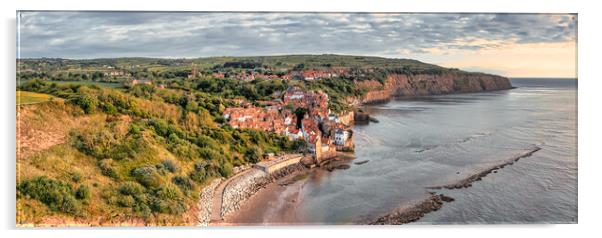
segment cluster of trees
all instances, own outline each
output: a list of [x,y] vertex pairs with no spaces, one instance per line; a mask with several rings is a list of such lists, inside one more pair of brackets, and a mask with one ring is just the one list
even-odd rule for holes
[[252,69],[259,68],[263,67],[263,64],[261,62],[245,61],[231,61],[229,62],[225,62],[223,65],[224,68],[235,68]]
[[345,101],[349,97],[358,97],[364,94],[365,91],[356,86],[351,80],[339,78],[329,78],[327,79],[311,81],[306,82],[307,89],[312,90],[316,90],[323,91],[329,95],[329,109],[335,112],[340,112],[352,110],[351,106]]
[[206,78],[197,81],[195,89],[199,91],[226,98],[233,98],[242,97],[248,99],[249,101],[262,100],[272,100],[272,94],[276,92],[282,92],[288,88],[288,82],[284,80],[280,79],[267,80],[263,79],[257,79],[249,82],[227,78]]
[[28,72],[20,72],[16,75],[18,80],[25,81],[35,79],[41,79],[55,81],[87,81],[110,82],[116,82],[120,81],[115,77],[111,76],[106,76],[104,72],[99,71],[87,72],[60,72],[55,74],[51,74],[45,71],[38,71],[32,72],[26,71]]

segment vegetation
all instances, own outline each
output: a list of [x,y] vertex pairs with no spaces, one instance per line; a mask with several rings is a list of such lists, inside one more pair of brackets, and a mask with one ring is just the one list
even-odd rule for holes
[[80,202],[75,197],[72,187],[68,184],[44,177],[38,177],[20,182],[17,187],[18,191],[17,197],[26,196],[24,197],[38,200],[47,205],[52,211],[59,211],[73,215],[80,215],[82,211]]
[[[91,219],[114,211],[126,215],[115,219],[139,218],[151,222],[167,221],[174,222],[193,222],[192,215],[182,216],[195,205],[201,188],[211,177],[227,177],[232,175],[233,167],[258,161],[262,153],[296,150],[299,145],[280,135],[249,129],[235,129],[228,127],[219,127],[216,121],[225,107],[223,99],[218,96],[200,91],[191,94],[181,89],[161,89],[138,85],[127,90],[81,85],[62,85],[34,79],[23,84],[20,89],[49,95],[65,100],[57,103],[64,104],[68,109],[59,106],[39,107],[39,110],[64,110],[69,113],[60,119],[75,121],[99,117],[103,119],[87,126],[80,126],[69,129],[67,143],[58,145],[38,155],[30,162],[23,160],[23,171],[40,171],[33,174],[23,173],[18,186],[20,203],[29,204],[33,201],[39,201],[53,213]],[[62,163],[85,163],[85,167],[90,167],[89,178],[82,173],[61,168],[48,167],[44,162],[52,158],[62,158]],[[35,210],[26,210],[24,217]]]
[[47,94],[30,92],[24,91],[18,91],[16,92],[17,100],[16,98],[17,105],[21,105],[38,103],[51,101],[56,100],[61,100],[63,99],[57,98]]

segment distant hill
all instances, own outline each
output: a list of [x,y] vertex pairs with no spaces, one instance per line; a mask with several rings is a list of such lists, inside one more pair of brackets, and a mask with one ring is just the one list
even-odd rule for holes
[[111,67],[129,69],[136,68],[145,68],[158,70],[176,67],[189,69],[193,66],[202,69],[208,69],[223,65],[229,62],[243,62],[254,63],[259,66],[274,69],[289,70],[301,65],[305,68],[309,68],[316,69],[334,67],[353,68],[367,68],[400,69],[405,68],[411,71],[446,71],[455,69],[447,68],[411,59],[398,59],[368,56],[339,55],[329,54],[321,55],[292,55],[270,56],[217,57],[185,59],[145,58],[138,57],[128,58],[73,59],[47,58],[28,58],[19,60],[21,70],[53,70],[74,68],[87,69],[102,68]]

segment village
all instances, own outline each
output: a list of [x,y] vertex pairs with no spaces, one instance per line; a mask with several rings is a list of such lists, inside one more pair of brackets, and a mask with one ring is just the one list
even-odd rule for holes
[[323,92],[307,92],[298,87],[290,87],[283,94],[282,98],[278,98],[271,101],[259,101],[260,107],[242,100],[237,107],[226,108],[223,115],[228,125],[234,128],[249,128],[271,132],[287,136],[290,140],[303,140],[306,145],[306,152],[313,156],[316,162],[335,157],[337,151],[352,151],[354,147],[351,125],[353,121],[353,111],[339,114],[334,113],[328,109],[328,95]]
[[[306,150],[317,162],[336,156],[336,151],[353,151],[353,132],[350,126],[354,119],[354,112],[350,111],[338,113],[329,110],[329,96],[323,92],[308,91],[296,86],[292,86],[270,101],[259,101],[249,102],[242,99],[234,99],[236,106],[225,109],[222,116],[226,119],[226,124],[234,128],[250,128],[280,134],[285,136],[294,141],[304,141]],[[307,68],[303,67],[284,70],[268,67],[258,66],[252,63],[242,62],[228,62],[213,69],[199,70],[193,62],[187,72],[182,72],[185,80],[201,79],[205,77],[251,81],[258,79],[270,80],[275,79],[309,81],[343,77],[358,76],[358,72],[342,67],[335,67]],[[166,89],[166,85],[158,82],[151,77],[138,77],[129,69],[104,65],[99,73],[103,77],[115,80],[121,79],[123,86],[130,87],[137,85],[153,85],[161,89]],[[79,73],[88,77],[93,77],[87,72],[83,71]]]

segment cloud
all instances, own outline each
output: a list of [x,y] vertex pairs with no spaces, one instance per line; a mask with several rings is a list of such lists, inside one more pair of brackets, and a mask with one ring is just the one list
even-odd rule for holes
[[291,54],[319,54],[328,53],[374,55],[389,57],[409,57],[429,51],[444,53],[454,49],[468,49],[472,50],[489,49],[511,44],[551,43],[576,41],[577,20],[575,15],[561,14],[411,14],[327,13],[224,13],[190,12],[180,13],[158,12],[30,12],[20,12],[19,25],[19,53],[22,58],[37,57],[85,58],[142,56],[149,57],[189,57]]

